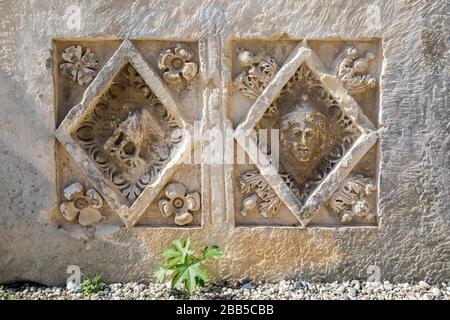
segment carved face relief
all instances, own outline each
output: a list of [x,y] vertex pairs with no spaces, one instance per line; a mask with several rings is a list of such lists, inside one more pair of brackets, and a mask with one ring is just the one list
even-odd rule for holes
[[[134,226],[141,218],[190,152],[193,146],[190,129],[193,118],[184,119],[179,102],[173,98],[169,88],[165,86],[163,76],[154,69],[130,40],[125,39],[111,57],[103,66],[84,92],[80,102],[68,112],[54,133],[61,145],[70,155],[75,164],[79,166],[92,186],[103,198],[108,205],[106,219],[113,224],[115,219],[109,220],[111,211],[115,212],[127,227]],[[100,215],[85,211],[93,206],[86,197],[75,199],[72,212],[64,205],[61,210],[66,217],[73,218],[75,210],[83,210],[82,221],[97,219]],[[181,48],[175,53],[183,58],[182,74],[185,79],[195,77],[196,71],[193,62],[193,52]],[[58,81],[58,123],[68,107],[66,90],[67,82],[60,86]],[[76,178],[77,172],[65,168],[57,173],[62,185],[66,185]],[[189,109],[197,100],[196,88],[183,92],[182,101],[190,101]],[[80,57],[80,51],[77,47],[65,51],[64,61],[74,61]],[[78,99],[82,92],[80,87],[69,98],[70,104]],[[170,66],[177,70],[181,67],[180,60],[172,59]],[[110,50],[110,46],[104,46],[99,44],[98,48],[104,58],[106,50]],[[84,59],[82,54],[80,60],[92,62],[91,55]],[[152,59],[157,59],[155,50],[151,49]],[[64,108],[60,109],[59,103],[64,103]],[[177,200],[174,206],[182,206]],[[148,46],[154,48],[153,44]]]
[[280,123],[280,129],[281,145],[286,148],[296,161],[301,162],[306,162],[316,158],[321,154],[321,151],[328,136],[327,124],[328,120],[324,115],[318,112],[310,112],[294,111],[282,116]]
[[182,131],[176,120],[169,113],[131,65],[126,65],[115,79],[112,85],[94,106],[92,111],[75,131],[76,138],[111,182],[118,188],[130,205],[135,201],[145,187],[156,179],[160,172],[172,155],[177,145],[182,139]]
[[122,162],[132,170],[142,165],[144,161],[139,155],[143,138],[143,129],[140,123],[140,115],[138,114],[132,113],[128,118],[119,125],[112,135],[107,141],[105,145],[105,150],[112,155],[119,161]]

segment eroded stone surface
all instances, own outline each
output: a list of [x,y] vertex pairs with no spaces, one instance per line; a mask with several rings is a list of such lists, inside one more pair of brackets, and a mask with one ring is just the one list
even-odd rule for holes
[[[450,144],[448,133],[448,6],[445,2],[411,1],[380,1],[372,7],[358,1],[260,2],[183,1],[179,3],[158,1],[132,6],[130,1],[116,2],[108,7],[100,2],[79,4],[80,29],[70,23],[66,4],[3,1],[0,6],[3,13],[0,64],[0,107],[5,118],[0,130],[0,175],[5,182],[0,186],[0,282],[33,281],[49,284],[65,283],[67,264],[78,264],[85,274],[100,273],[105,281],[140,280],[151,276],[159,260],[159,253],[175,238],[191,237],[198,245],[218,244],[226,254],[211,270],[214,279],[240,279],[245,277],[263,279],[296,278],[319,280],[366,278],[369,265],[380,266],[382,279],[397,281],[414,279],[447,280],[449,272],[449,228],[448,155]],[[282,204],[272,221],[254,212],[241,216],[242,204],[236,196],[240,173],[259,168],[200,164],[191,169],[176,166],[148,199],[157,200],[164,198],[164,186],[177,181],[201,193],[201,213],[194,213],[193,229],[173,224],[173,217],[163,218],[155,203],[148,200],[140,208],[147,223],[126,229],[109,196],[104,198],[107,205],[102,208],[103,220],[92,227],[84,227],[65,220],[59,209],[64,187],[79,181],[88,189],[93,188],[91,176],[55,141],[54,132],[69,111],[80,102],[97,79],[107,82],[113,77],[103,78],[102,72],[125,38],[129,38],[156,75],[151,82],[149,71],[140,75],[144,80],[157,85],[151,89],[168,109],[174,104],[187,125],[200,118],[204,127],[222,130],[235,127],[245,120],[254,100],[236,96],[232,84],[236,76],[235,41],[250,52],[254,46],[267,47],[281,69],[299,70],[300,64],[290,64],[289,55],[304,38],[309,49],[302,53],[315,55],[322,66],[310,66],[338,103],[362,125],[364,138],[372,147],[356,150],[358,156],[339,162],[329,175],[326,191],[330,196],[354,173],[363,173],[375,181],[375,210],[380,217],[374,226],[336,227],[319,204],[324,194],[312,192],[305,214],[316,211],[307,228],[301,229],[291,210],[297,203]],[[158,68],[160,54],[176,46],[179,39],[192,41],[184,44],[192,50],[198,49],[198,74],[182,89],[164,91],[163,71]],[[368,61],[366,74],[376,79],[376,85],[363,93],[346,95],[345,87],[337,81],[336,58],[345,46],[357,47],[361,58],[371,51],[376,59]],[[62,79],[60,67],[64,50],[74,45],[89,48],[99,62],[90,86]],[[277,72],[266,89],[266,94],[277,96],[291,76]],[[210,140],[211,147],[217,147],[218,141]],[[125,275],[117,266],[127,266]],[[55,91],[60,100],[54,104]]]

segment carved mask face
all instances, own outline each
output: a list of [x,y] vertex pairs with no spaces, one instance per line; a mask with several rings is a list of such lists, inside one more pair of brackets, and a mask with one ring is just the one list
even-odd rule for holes
[[143,135],[143,130],[140,124],[140,117],[135,114],[131,114],[127,119],[120,124],[105,144],[105,150],[115,157],[115,158],[129,167],[134,168],[139,166],[142,161],[139,156]]
[[326,127],[327,120],[325,116],[317,112],[292,112],[282,117],[281,124],[281,144],[288,150],[295,160],[301,162],[305,162],[316,158],[321,152],[328,133]]

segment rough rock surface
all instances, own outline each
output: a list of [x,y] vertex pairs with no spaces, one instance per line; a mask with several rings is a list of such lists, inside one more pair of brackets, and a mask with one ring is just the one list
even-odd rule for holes
[[[92,2],[81,3],[81,29],[68,29],[66,9],[74,3],[70,1],[1,1],[0,6],[0,109],[3,116],[0,133],[0,283],[28,281],[51,285],[65,283],[67,265],[78,265],[85,274],[100,272],[105,283],[149,279],[158,263],[160,252],[175,238],[191,237],[198,245],[218,244],[226,255],[210,270],[216,279],[266,279],[301,278],[307,280],[329,280],[367,279],[367,266],[376,265],[381,268],[381,279],[396,282],[424,279],[431,283],[448,280],[450,272],[450,175],[449,165],[450,141],[448,80],[449,76],[449,1],[379,1],[379,24],[368,23],[367,1],[202,1],[124,1],[108,3]],[[236,228],[227,222],[232,216],[233,208],[227,208],[226,178],[210,175],[214,204],[209,218],[214,224],[205,223],[202,228],[171,230],[152,228],[106,228],[97,230],[95,237],[75,237],[48,218],[58,211],[55,164],[55,118],[52,70],[52,40],[58,38],[154,38],[199,39],[212,35],[220,36],[225,43],[232,38],[277,38],[283,35],[297,39],[343,38],[348,39],[381,38],[384,54],[383,71],[381,79],[379,212],[383,215],[380,227],[360,228]]]

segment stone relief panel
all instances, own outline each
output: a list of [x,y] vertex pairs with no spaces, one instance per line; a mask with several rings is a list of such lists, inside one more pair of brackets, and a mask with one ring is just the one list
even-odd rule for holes
[[84,116],[79,125],[72,131],[77,141],[92,158],[105,176],[120,192],[127,202],[132,205],[146,187],[157,179],[163,169],[177,151],[179,145],[183,138],[183,132],[180,124],[155,95],[129,62],[119,72],[106,92],[98,100],[90,113]]
[[[189,157],[193,147],[192,129],[194,120],[201,119],[202,106],[198,93],[198,56],[196,42],[187,43],[166,41],[125,41],[82,41],[71,43],[64,41],[54,41],[55,54],[54,61],[59,69],[54,71],[57,111],[57,129],[55,134],[59,142],[57,146],[58,182],[61,216],[55,219],[67,229],[73,229],[77,225],[87,228],[105,225],[162,227],[167,226],[201,226],[201,175],[196,165],[183,162]],[[174,201],[175,216],[170,216],[167,204],[162,212],[157,207],[167,193],[166,186],[177,185],[178,181],[172,181],[179,170],[182,176],[189,174],[185,182],[186,193],[178,195],[185,203],[178,208],[179,201]],[[144,213],[153,205],[160,217],[156,219],[148,219]],[[185,210],[184,215],[181,219],[179,212]]]
[[[376,87],[377,79],[370,73],[369,64],[377,63],[375,55],[369,50],[363,57],[355,46],[344,46],[335,61],[335,70],[327,70],[318,54],[308,45],[308,41],[301,41],[296,47],[289,58],[273,72],[252,72],[251,81],[262,85],[259,91],[253,90],[252,101],[247,116],[238,125],[234,134],[239,148],[247,153],[250,166],[235,165],[235,182],[238,187],[235,191],[235,220],[237,226],[302,226],[377,225],[376,193],[377,130],[351,95],[362,95]],[[233,95],[248,95],[248,90],[241,90],[250,81],[242,75],[249,74],[249,68],[240,63],[244,69],[233,81]],[[273,153],[279,154],[275,166]],[[234,105],[233,108],[246,108],[241,105]],[[252,52],[249,44],[245,52]],[[260,61],[250,56],[247,60]],[[268,57],[263,53],[259,53],[259,57]],[[368,165],[360,166],[360,160]],[[243,57],[237,56],[239,63]],[[243,43],[236,43],[237,48]]]
[[[343,226],[374,225],[378,223],[377,200],[377,124],[380,64],[382,57],[379,41],[360,42],[303,40],[240,40],[232,41],[231,98],[230,119],[236,129],[234,135],[237,147],[247,158],[248,163],[242,164],[236,159],[233,178],[235,226]],[[197,43],[159,40],[112,41],[54,41],[57,115],[57,158],[61,224],[89,228],[106,224],[147,227],[200,227],[202,223],[202,170],[200,164],[184,164],[196,142],[192,135],[193,122],[202,120],[201,69]],[[278,166],[269,165],[271,152],[278,152]],[[259,148],[255,159],[249,153],[266,141],[265,150]],[[255,138],[246,136],[248,130],[255,130]],[[70,189],[79,190],[69,196]]]

